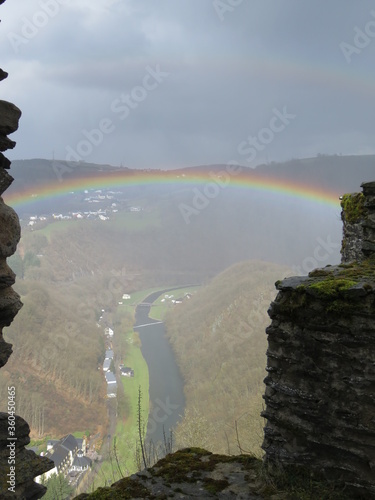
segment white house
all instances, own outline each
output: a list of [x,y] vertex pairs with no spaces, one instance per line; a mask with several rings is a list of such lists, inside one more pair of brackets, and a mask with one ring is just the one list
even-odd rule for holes
[[110,398],[116,397],[117,389],[117,385],[112,384],[108,384],[110,385],[107,385],[107,397]]
[[[68,471],[71,466],[78,451],[78,444],[76,439],[73,435],[69,434],[57,442],[49,441],[49,449],[44,456],[46,456],[51,459],[54,463],[55,467],[44,474],[43,475],[47,481],[51,475],[63,473],[64,474]],[[36,482],[41,482],[42,475],[36,478]],[[48,448],[48,442],[47,445]]]
[[105,335],[108,335],[109,337],[113,337],[114,333],[114,332],[111,328],[107,327],[105,329]]
[[114,355],[114,353],[112,349],[107,349],[105,355],[105,359],[113,359]]
[[111,359],[106,358],[103,363],[103,371],[105,372],[109,371],[111,363]]
[[107,384],[116,384],[116,378],[113,372],[109,371],[108,370],[105,374],[105,379],[106,377]]
[[87,457],[85,457],[82,450],[78,450],[78,451],[70,468],[69,471],[84,471],[88,469],[91,465],[92,461]]

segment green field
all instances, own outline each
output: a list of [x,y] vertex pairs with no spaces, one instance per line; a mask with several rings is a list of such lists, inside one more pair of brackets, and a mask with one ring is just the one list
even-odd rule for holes
[[147,290],[136,292],[129,294],[131,298],[129,299],[120,299],[124,303],[118,306],[116,314],[121,319],[122,315],[132,314],[134,317],[135,308],[138,304],[142,302],[147,296],[161,289],[158,287],[156,288],[151,288]]
[[78,227],[83,222],[80,220],[57,220],[50,223],[41,229],[37,229],[33,232],[38,232],[38,234],[41,234],[47,237],[48,241],[51,241],[51,237],[56,233],[65,231],[74,227]]
[[164,318],[166,313],[173,309],[174,307],[178,307],[178,304],[174,304],[171,299],[165,298],[165,294],[169,296],[173,295],[173,299],[181,298],[188,293],[193,294],[197,291],[197,287],[188,287],[183,289],[172,290],[163,294],[153,303],[149,316],[153,319],[162,321]]
[[121,211],[111,215],[109,220],[105,221],[91,220],[86,219],[82,220],[71,219],[67,220],[57,220],[49,223],[44,227],[33,231],[46,236],[49,241],[54,234],[65,231],[69,229],[78,227],[84,224],[86,228],[88,224],[104,224],[115,230],[122,230],[124,229],[130,232],[141,231],[154,227],[161,227],[161,222],[159,212],[157,209],[149,212],[148,211],[134,212]]
[[[124,397],[123,403],[119,409],[115,434],[116,438],[111,442],[111,456],[106,456],[94,484],[95,488],[110,484],[124,476],[129,475],[137,471],[136,456],[136,448],[139,441],[138,418],[138,391],[140,386],[142,397],[141,410],[143,425],[146,431],[149,411],[149,374],[147,364],[142,355],[140,341],[137,333],[133,331],[123,332],[117,330],[115,335],[120,335],[120,342],[125,344],[125,355],[122,361],[125,366],[131,367],[134,371],[134,377],[121,377],[122,387],[118,387],[118,401],[121,397],[120,391],[123,387]],[[124,304],[118,306],[117,317],[121,320],[121,315],[134,314],[136,305],[141,302],[151,293],[160,288],[139,291],[131,295],[131,300],[123,300]]]
[[[137,466],[135,458],[136,448],[139,441],[138,424],[138,388],[141,387],[142,400],[141,411],[142,418],[145,428],[147,425],[149,410],[149,375],[147,365],[142,355],[137,334],[133,332],[121,333],[127,342],[128,347],[124,361],[124,364],[131,367],[134,371],[134,378],[121,377],[121,381],[125,396],[125,411],[119,410],[115,433],[115,438],[111,443],[111,450],[110,454],[106,456],[99,473],[95,481],[95,487],[103,486],[137,471]],[[121,389],[119,386],[118,391],[118,400],[119,398]]]

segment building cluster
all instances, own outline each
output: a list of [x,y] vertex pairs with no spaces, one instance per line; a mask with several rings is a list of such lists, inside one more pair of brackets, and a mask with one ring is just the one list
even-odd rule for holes
[[[104,372],[107,385],[107,397],[110,398],[116,397],[117,393],[117,383],[115,373],[110,369],[113,364],[114,353],[112,349],[107,349],[105,354],[105,358],[103,364],[103,372]],[[113,330],[107,327],[106,330],[110,331],[113,337]]]
[[42,482],[42,479],[46,481],[54,474],[61,474],[68,478],[71,483],[75,480],[91,467],[92,461],[86,454],[86,438],[76,438],[71,434],[70,434],[59,440],[49,440],[47,443],[47,451],[42,455],[51,459],[54,463],[54,467],[41,476],[36,477],[36,482]]
[[[137,212],[141,212],[142,208],[138,206],[128,206],[126,200],[122,192],[108,191],[100,189],[95,191],[84,190],[84,199],[81,193],[70,192],[70,194],[75,196],[74,204],[77,208],[77,202],[85,208],[77,211],[66,210],[59,213],[46,213],[42,215],[28,215],[23,219],[21,219],[22,223],[33,229],[43,224],[61,220],[78,220],[87,219],[100,220],[104,221],[109,220],[112,215],[120,211]],[[94,210],[91,204],[99,204]],[[35,194],[31,196],[36,199],[39,195]]]
[[[107,398],[113,398],[117,396],[117,383],[115,371],[114,358],[114,352],[112,346],[112,339],[114,335],[113,329],[109,327],[105,327],[104,333],[106,338],[106,347],[105,358],[103,363],[102,368],[105,378],[107,385]],[[125,365],[121,364],[119,366],[121,376],[130,377],[128,378],[134,377],[134,371],[132,368],[124,366]]]

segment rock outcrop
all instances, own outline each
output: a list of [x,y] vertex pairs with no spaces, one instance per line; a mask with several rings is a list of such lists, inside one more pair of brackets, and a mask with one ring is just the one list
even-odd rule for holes
[[[15,142],[7,137],[17,130],[21,112],[15,105],[5,101],[0,101],[0,263],[0,367],[4,366],[12,352],[12,346],[3,339],[3,328],[9,326],[22,305],[19,295],[11,288],[15,281],[15,274],[9,267],[6,261],[15,251],[20,238],[20,226],[18,216],[12,208],[4,204],[1,196],[14,180],[7,170],[10,166],[10,161],[1,153],[15,146]],[[37,456],[34,452],[24,449],[30,441],[29,434],[30,430],[28,424],[21,418],[13,414],[17,397],[9,387],[8,413],[0,413],[0,499],[37,499],[42,497],[45,491],[45,487],[34,482],[35,477],[51,469],[54,465],[50,460]],[[0,68],[0,82],[9,76]],[[1,5],[6,0],[0,0]]]
[[344,226],[344,232],[341,251],[342,257],[342,263],[353,262],[361,262],[375,254],[375,182],[362,184],[363,193],[346,194],[342,198],[342,218]]
[[363,193],[344,196],[342,200],[344,233],[341,264],[312,271],[308,277],[288,278],[275,284],[279,292],[269,311],[272,322],[267,331],[269,344],[265,399],[267,408],[262,414],[267,420],[263,448],[266,453],[266,463],[279,466],[305,467],[342,486],[355,498],[375,498],[375,182],[362,185]]

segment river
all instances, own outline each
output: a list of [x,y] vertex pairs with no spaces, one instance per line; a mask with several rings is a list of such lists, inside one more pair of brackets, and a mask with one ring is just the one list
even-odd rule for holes
[[[175,360],[173,351],[165,333],[164,323],[151,319],[149,316],[151,305],[138,305],[136,309],[134,330],[139,333],[142,346],[141,350],[149,369],[149,382],[150,410],[146,441],[151,441],[155,444],[160,442],[164,443],[164,431],[168,439],[170,429],[175,427],[184,411],[185,404],[183,379]],[[162,294],[173,290],[169,289],[155,292],[144,299],[143,303],[151,304]],[[149,325],[143,327],[139,325]]]

